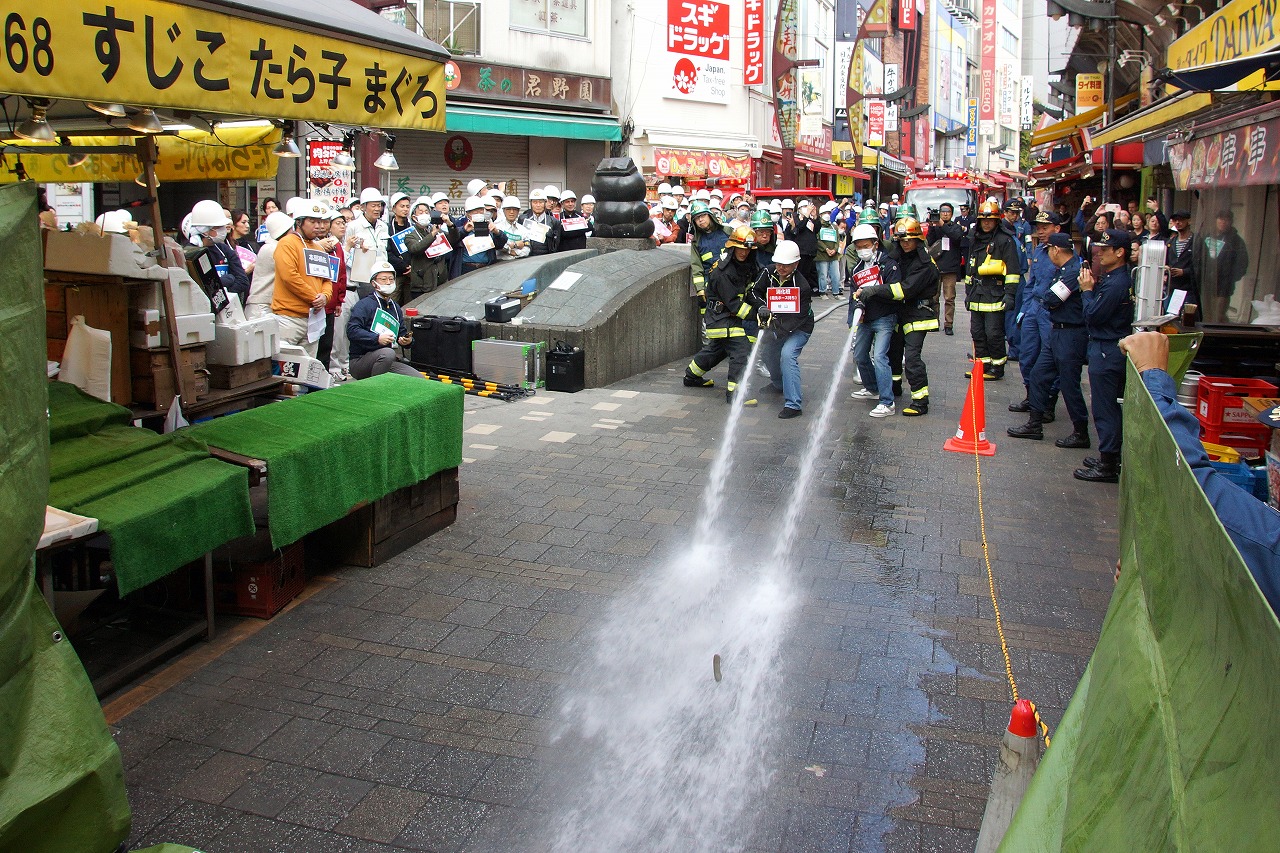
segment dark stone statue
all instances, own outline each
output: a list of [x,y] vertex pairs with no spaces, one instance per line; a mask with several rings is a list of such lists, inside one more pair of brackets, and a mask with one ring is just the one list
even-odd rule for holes
[[591,192],[596,198],[594,235],[599,237],[628,238],[649,238],[653,232],[653,224],[650,218],[648,205],[644,201],[646,189],[643,176],[630,157],[605,158],[598,166],[592,182]]

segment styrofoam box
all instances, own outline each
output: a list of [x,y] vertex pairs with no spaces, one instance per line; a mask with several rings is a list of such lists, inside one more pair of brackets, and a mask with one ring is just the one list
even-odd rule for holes
[[266,315],[234,326],[216,325],[214,331],[214,340],[206,346],[207,363],[227,366],[238,366],[275,355],[279,347],[279,324],[275,315]]
[[330,388],[332,381],[332,377],[320,361],[307,355],[301,347],[285,344],[280,346],[280,352],[275,356],[276,366],[275,373],[288,379],[295,384],[301,384],[316,389]]
[[47,232],[44,268],[57,271],[120,276],[128,278],[164,280],[168,270],[157,265],[155,260],[147,255],[125,235],[112,233],[100,235],[52,230]]
[[[154,309],[133,309],[130,324],[130,346],[152,349],[168,346],[168,336],[161,318],[161,312]],[[179,346],[185,346],[212,342],[215,337],[214,313],[177,316],[176,320],[179,342]]]
[[[212,305],[202,289],[190,276],[185,269],[168,269],[166,277],[173,296],[175,313],[178,317],[195,314],[204,314],[212,312]],[[136,306],[149,309],[163,310],[162,284],[158,284],[153,287],[140,287],[132,300]]]

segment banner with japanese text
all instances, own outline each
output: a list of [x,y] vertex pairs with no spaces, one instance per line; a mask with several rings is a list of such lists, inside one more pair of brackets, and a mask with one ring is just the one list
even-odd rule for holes
[[1202,137],[1189,142],[1169,145],[1168,154],[1175,186],[1180,191],[1208,188],[1275,184],[1280,182],[1280,116],[1258,123]]
[[706,152],[700,151],[678,149],[654,148],[654,164],[656,173],[664,176],[677,177],[701,177],[706,174],[707,169]]
[[715,0],[667,0],[666,46],[672,74],[664,97],[676,99],[728,104],[730,42],[729,5]]
[[997,35],[996,17],[998,0],[981,0],[982,5],[981,22],[980,71],[979,116],[981,124],[981,134],[985,136],[994,135],[994,129],[996,105],[996,59]]
[[774,29],[774,47],[771,73],[774,78],[774,98],[775,118],[782,148],[794,149],[799,122],[797,91],[797,77],[794,64],[797,58],[798,34],[797,0],[779,0]]
[[445,111],[442,64],[423,58],[160,0],[120,0],[112,4],[96,0],[63,6],[31,0],[9,0],[4,51],[0,58],[0,92],[58,99],[96,100],[193,111],[281,119],[322,120],[338,124],[443,131]]
[[332,207],[339,208],[352,202],[352,183],[354,176],[354,167],[335,166],[334,159],[343,149],[343,143],[338,140],[310,140],[307,144],[307,170],[310,198],[323,200]]
[[745,0],[744,37],[744,85],[762,85],[765,81],[765,30],[764,17],[766,13],[764,0]]

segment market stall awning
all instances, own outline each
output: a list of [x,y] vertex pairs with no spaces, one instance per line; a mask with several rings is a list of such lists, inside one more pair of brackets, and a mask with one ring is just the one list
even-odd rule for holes
[[1270,51],[1182,69],[1168,69],[1159,76],[1170,85],[1181,90],[1200,93],[1227,90],[1258,71],[1264,71],[1266,79],[1273,79],[1280,70],[1280,49],[1274,49]]
[[1126,143],[1110,146],[1109,148],[1097,147],[1090,151],[1032,168],[1028,176],[1030,181],[1039,184],[1092,176],[1095,168],[1100,168],[1105,161],[1113,168],[1134,169],[1142,168],[1143,162],[1143,147],[1141,143]]
[[465,132],[607,141],[621,141],[621,130],[616,118],[608,118],[486,108],[477,106],[454,105],[450,107],[446,116],[446,129],[451,132]]
[[1169,123],[1194,114],[1210,106],[1212,95],[1205,93],[1183,93],[1171,100],[1165,101],[1126,117],[1108,127],[1093,134],[1091,139],[1095,145],[1104,145],[1135,137],[1161,129]]
[[[1102,119],[1106,111],[1105,106],[1092,109],[1050,125],[1033,132],[1031,142],[1032,147],[1036,147],[1065,139],[1077,130],[1097,123]],[[1138,93],[1130,93],[1117,99],[1116,104],[1117,109],[1137,99]]]
[[442,47],[348,0],[192,0],[180,3],[163,0],[117,0],[111,3],[57,5],[37,0],[10,0],[6,28],[7,61],[0,61],[0,93],[67,101],[93,100],[214,115],[306,120],[363,127],[444,130],[445,104],[443,62],[450,56]]
[[847,177],[864,180],[869,180],[871,175],[861,171],[843,167],[833,164],[801,157],[796,157],[796,164],[812,172],[816,172]]

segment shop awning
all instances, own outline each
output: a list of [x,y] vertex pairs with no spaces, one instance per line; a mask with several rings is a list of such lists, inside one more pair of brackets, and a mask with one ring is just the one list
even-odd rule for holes
[[[1065,139],[1078,129],[1086,127],[1096,123],[1102,119],[1106,111],[1105,105],[1076,115],[1033,132],[1031,142],[1032,147],[1036,147]],[[1116,108],[1124,106],[1138,98],[1137,92],[1124,95],[1116,101]]]
[[1143,164],[1143,147],[1141,143],[1126,143],[1112,146],[1110,148],[1098,147],[1089,152],[1079,154],[1072,157],[1040,165],[1032,168],[1028,176],[1030,181],[1039,184],[1092,176],[1096,167],[1100,168],[1105,161],[1114,168],[1133,169],[1141,168]]
[[617,119],[488,108],[470,105],[450,105],[446,115],[446,131],[605,141],[621,141],[621,131]]
[[[348,0],[192,0],[180,3],[163,0],[119,0],[106,4],[53,4],[39,0],[10,0],[10,20],[14,34],[8,61],[0,62],[0,93],[57,100],[61,109],[90,100],[211,115],[316,121],[360,127],[443,130],[445,108],[444,63],[450,55],[444,48]],[[47,28],[48,36],[42,43],[35,35]]]
[[1092,135],[1092,142],[1096,145],[1104,145],[1122,140],[1133,138],[1162,128],[1169,123],[1194,114],[1208,107],[1213,97],[1206,93],[1182,93],[1171,100],[1160,103],[1129,116]]
[[1174,88],[1191,92],[1202,93],[1226,90],[1258,71],[1265,71],[1267,79],[1273,79],[1280,68],[1280,48],[1266,52],[1182,69],[1168,69],[1159,76]]
[[870,175],[864,172],[839,166],[833,164],[801,157],[796,157],[796,163],[812,172],[818,172],[826,174],[844,176],[864,180],[870,180]]

